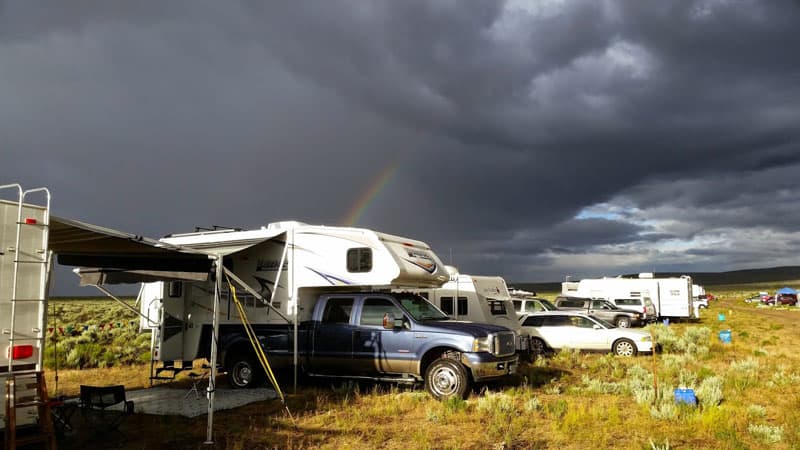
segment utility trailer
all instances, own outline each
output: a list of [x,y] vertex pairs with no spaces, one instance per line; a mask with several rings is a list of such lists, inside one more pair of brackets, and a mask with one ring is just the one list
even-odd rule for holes
[[[321,294],[358,290],[362,291],[438,287],[449,279],[445,267],[427,244],[419,241],[360,228],[316,226],[295,222],[279,222],[254,230],[241,231],[229,229],[170,235],[160,240],[164,243],[186,249],[224,255],[223,266],[246,286],[250,286],[249,292],[237,293],[246,314],[263,344],[271,334],[281,334],[288,324],[297,324],[311,320],[315,303]],[[190,367],[190,361],[210,357],[209,351],[212,333],[214,286],[212,281],[184,281],[145,282],[139,298],[142,315],[149,316],[142,324],[154,325],[152,339],[154,360],[168,364],[181,360],[170,367]],[[240,316],[234,304],[227,283],[222,283],[220,295],[219,328],[219,361],[234,386],[247,387],[255,380],[248,375],[254,370],[251,344],[244,333]],[[159,379],[158,367],[152,375]]]
[[578,282],[562,283],[562,294],[568,296],[601,299],[612,301],[623,299],[649,299],[655,307],[658,317],[687,318],[698,318],[698,313],[693,306],[692,287],[692,278],[687,276],[668,278],[654,278],[652,273],[641,273],[638,278],[623,278],[619,277],[594,279],[583,279]]
[[[46,188],[24,190],[17,184],[0,186],[0,276],[0,418],[1,430],[6,428],[6,379],[15,374],[42,370],[43,354],[46,324],[48,283],[51,258],[48,249],[48,236],[50,193]],[[17,408],[16,415],[16,425],[34,424],[38,419],[36,407]]]

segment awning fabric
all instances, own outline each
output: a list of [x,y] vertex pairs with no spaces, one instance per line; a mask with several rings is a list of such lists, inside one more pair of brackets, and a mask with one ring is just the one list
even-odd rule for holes
[[784,287],[776,291],[777,295],[784,294],[791,294],[796,295],[797,293],[797,291],[796,290],[789,287]]
[[74,220],[55,217],[50,218],[49,247],[57,256],[59,264],[82,267],[76,272],[81,279],[81,285],[90,285],[135,283],[157,281],[203,281],[210,279],[214,258],[218,255],[227,256],[250,248],[284,233],[275,233],[237,245],[198,249],[172,245],[156,240]]

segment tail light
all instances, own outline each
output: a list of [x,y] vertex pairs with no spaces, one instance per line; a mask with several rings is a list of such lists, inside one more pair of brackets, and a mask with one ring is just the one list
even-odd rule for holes
[[29,358],[33,356],[33,351],[34,347],[31,345],[16,345],[8,350],[10,359],[15,360],[20,359],[24,359]]

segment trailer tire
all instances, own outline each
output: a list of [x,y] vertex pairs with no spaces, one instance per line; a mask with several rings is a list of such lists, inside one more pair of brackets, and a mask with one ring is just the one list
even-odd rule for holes
[[618,316],[615,321],[615,325],[620,328],[630,328],[631,326],[631,319],[625,316]]
[[445,400],[452,397],[464,399],[469,392],[470,386],[470,377],[464,365],[455,359],[447,358],[440,358],[432,362],[426,370],[424,383],[426,391],[432,396],[438,400]]
[[252,356],[244,354],[236,354],[231,357],[227,365],[227,377],[229,384],[234,388],[241,389],[254,387],[259,383],[261,370]]

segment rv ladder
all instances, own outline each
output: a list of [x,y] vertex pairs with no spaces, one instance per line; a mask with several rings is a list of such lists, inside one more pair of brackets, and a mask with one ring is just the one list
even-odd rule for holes
[[[13,262],[13,273],[10,300],[11,309],[10,313],[9,344],[9,349],[15,349],[15,344],[19,342],[44,342],[44,322],[46,311],[46,302],[48,275],[51,261],[48,246],[51,195],[47,188],[40,188],[25,190],[18,184],[0,186],[0,189],[12,188],[17,190],[18,198],[16,202],[17,216],[14,240],[14,246],[9,248],[15,255]],[[25,337],[17,337],[18,332],[17,325],[18,304],[40,303],[37,326],[31,327],[30,331],[25,332],[35,333],[36,337],[30,337],[24,334]],[[32,275],[38,277],[38,285],[34,288],[35,292],[31,292],[30,284],[26,284],[26,295],[21,297],[19,291],[20,281]],[[26,203],[27,196],[39,193],[44,194],[45,204],[37,205]],[[41,210],[41,219],[33,218],[23,218],[23,209],[31,207]],[[36,370],[42,370],[43,345],[39,345],[36,366]],[[15,358],[10,354],[8,360],[8,374],[13,375]],[[34,264],[42,266],[38,270],[21,267],[30,264]]]

